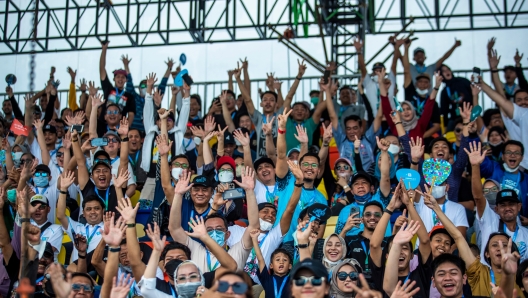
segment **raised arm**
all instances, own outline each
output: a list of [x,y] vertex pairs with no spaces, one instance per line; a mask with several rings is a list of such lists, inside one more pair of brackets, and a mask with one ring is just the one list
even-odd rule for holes
[[423,263],[425,263],[429,257],[431,253],[430,238],[425,226],[420,216],[416,210],[413,201],[409,198],[413,198],[417,195],[414,190],[407,190],[402,180],[400,180],[401,184],[401,197],[402,203],[406,205],[409,215],[409,219],[413,220],[419,224],[419,228],[417,232],[419,243],[419,251],[421,255]]
[[228,75],[228,90],[229,90],[233,91],[234,89],[233,78],[234,71],[233,70],[229,70],[227,71]]
[[220,98],[221,105],[222,107],[222,111],[223,117],[228,128],[229,132],[233,133],[234,132],[236,128],[230,113],[227,107],[227,102],[226,104],[227,96],[227,91],[223,90],[221,95]]
[[239,141],[239,142],[243,147],[243,151],[244,155],[243,160],[244,158],[244,166],[249,167],[252,169],[254,168],[253,166],[253,162],[251,154],[250,141],[250,139],[248,133],[244,134],[239,130],[235,130],[233,134],[234,138]]
[[399,48],[403,42],[404,41],[399,42],[401,41],[397,42],[395,41],[393,45],[394,45],[394,52],[391,67],[391,73],[396,74],[397,72],[397,63],[401,58],[401,53]]
[[363,43],[359,37],[358,37],[353,40],[353,46],[355,47],[357,56],[358,58],[358,62],[361,73],[361,77],[365,77],[368,73],[365,62],[363,54]]
[[126,238],[128,257],[129,262],[132,269],[132,272],[136,282],[140,282],[142,274],[145,272],[146,266],[141,260],[141,250],[137,236],[136,227],[135,229],[136,222],[135,218],[139,207],[139,202],[134,208],[132,205],[129,198],[122,198],[118,200],[118,205],[116,208],[121,215],[127,225],[126,234]]
[[165,195],[170,205],[172,205],[172,200],[174,196],[174,189],[171,183],[171,173],[169,164],[168,155],[172,147],[172,141],[170,141],[166,135],[161,134],[156,137],[156,144],[158,148],[158,152],[160,157],[159,160],[160,164],[161,184]]
[[[74,71],[69,67],[67,67],[67,71],[70,75],[71,79],[69,87],[68,100],[68,107],[73,111],[74,111],[80,108],[77,104],[76,97],[76,87],[75,82],[76,74],[76,70]],[[86,89],[83,90],[86,91]]]
[[308,153],[308,140],[309,142],[308,136],[306,132],[306,128],[304,126],[298,125],[296,126],[295,126],[297,133],[298,134],[294,134],[294,137],[298,140],[300,144],[300,148],[299,157],[301,157]]
[[33,123],[34,118],[35,102],[37,101],[28,95],[24,97],[25,105],[24,124],[28,127],[29,133],[27,139],[28,144],[31,145],[33,142],[35,137],[30,125]]
[[244,247],[246,249],[252,248],[253,244],[251,239],[250,232],[255,229],[260,229],[260,226],[258,212],[259,214],[258,207],[254,190],[255,184],[255,171],[249,167],[245,167],[245,169],[242,173],[242,183],[235,180],[233,182],[240,187],[244,189],[246,193],[247,209],[249,224],[242,237],[241,241],[243,241]]
[[249,77],[248,68],[248,63],[247,56],[244,60],[240,59],[240,60],[242,64],[242,68],[244,73],[244,85],[247,91],[251,94],[251,82]]
[[[90,176],[86,164],[86,159],[81,149],[79,142],[79,138],[78,134],[75,129],[72,133],[72,146],[75,158],[77,162],[77,176],[78,182],[80,189],[84,189],[90,178]],[[88,144],[91,140],[86,140]]]
[[174,198],[171,207],[168,227],[171,235],[174,240],[175,241],[185,245],[187,245],[188,236],[183,229],[181,225],[181,213],[183,196],[193,185],[189,183],[191,176],[191,172],[184,170],[174,189]]
[[391,161],[389,156],[388,149],[390,145],[390,142],[384,139],[380,140],[378,136],[376,136],[377,144],[378,147],[381,151],[380,157],[381,161],[380,172],[381,172],[380,185],[380,193],[385,197],[389,197],[391,189],[390,180],[390,173]]
[[9,233],[6,226],[6,222],[3,213],[3,208],[9,208],[9,206],[5,206],[5,199],[4,201],[5,194],[5,190],[2,188],[0,188],[0,249],[1,247],[5,265],[8,264],[14,250],[11,244]]
[[[332,124],[332,128],[337,131],[339,126],[340,125],[338,116],[335,110],[334,104],[332,100],[331,101],[332,96],[331,91],[335,83],[334,82],[333,83],[331,78],[329,78],[328,82],[325,86],[323,80],[320,81],[320,88],[324,91],[325,95],[328,100],[325,101],[327,106],[327,110],[329,115],[330,120]],[[324,100],[324,95],[323,98]]]
[[321,150],[320,148],[318,155],[320,160],[319,167],[319,173],[317,178],[319,179],[324,176],[323,175],[325,171],[325,165],[328,157],[329,151],[329,145],[331,140],[333,136],[332,131],[332,126],[331,122],[326,128],[323,122],[322,126],[324,131],[323,133]]
[[292,85],[284,101],[283,106],[285,110],[290,109],[291,107],[291,103],[292,101],[299,84],[307,68],[306,64],[303,62],[305,61],[303,58],[302,62],[298,60],[298,73],[295,80]]
[[59,197],[57,203],[57,210],[56,214],[59,221],[64,230],[67,230],[69,227],[69,218],[65,215],[66,207],[67,193],[68,189],[73,183],[75,179],[75,173],[72,171],[64,170],[61,176],[60,183],[60,190]]
[[121,248],[120,245],[124,233],[127,228],[124,220],[121,216],[114,225],[114,217],[110,222],[110,229],[104,229],[102,237],[109,247],[107,260],[104,272],[104,276],[109,278],[105,278],[101,290],[101,297],[110,297],[110,292],[112,288],[113,283],[113,279],[108,277],[117,276],[119,265],[119,256]]
[[102,94],[98,94],[95,96],[90,96],[90,99],[92,107],[90,114],[90,118],[89,133],[91,139],[96,138],[98,137],[97,128],[98,118],[97,114],[99,106],[100,106],[104,103]]
[[481,152],[481,143],[473,142],[469,144],[470,148],[469,152],[465,147],[464,150],[468,155],[472,170],[471,179],[472,193],[477,209],[478,217],[482,219],[486,206],[486,200],[483,193],[481,179],[480,166],[486,157],[487,150],[484,150],[484,152]]
[[106,58],[107,50],[109,43],[109,41],[107,41],[101,43],[102,47],[99,64],[100,80],[102,81],[106,79],[107,77],[107,73],[105,68],[106,66]]
[[444,62],[444,61],[448,59],[457,47],[461,46],[461,41],[455,38],[455,44],[435,63],[435,69],[439,69]]
[[313,114],[312,117],[313,120],[316,125],[319,124],[321,117],[322,114],[327,107],[327,105],[325,102],[324,97],[323,97],[316,106]]
[[[249,115],[253,115],[255,112],[255,107],[251,98],[251,95],[249,91],[245,86],[240,77],[242,71],[238,68],[234,70],[233,69],[233,73],[237,82],[238,86],[243,98],[247,108]],[[226,122],[228,118],[231,119],[230,115],[226,116],[224,115]]]
[[278,115],[278,126],[277,149],[277,153],[276,174],[277,178],[283,178],[287,175],[288,171],[287,159],[286,144],[286,125],[288,118],[291,113],[291,108],[288,112],[285,108],[281,115]]
[[412,82],[412,76],[410,70],[409,51],[412,40],[410,39],[406,40],[405,39],[404,47],[405,51],[403,56],[402,58],[402,62],[404,70],[404,88],[407,88]]
[[510,119],[513,119],[514,108],[513,103],[502,96],[496,91],[494,90],[488,85],[480,78],[480,84],[479,84],[482,90],[503,110]]
[[276,148],[274,142],[272,131],[273,123],[275,119],[275,116],[271,117],[267,116],[262,116],[267,118],[266,119],[266,123],[262,123],[262,132],[265,134],[266,138],[265,142],[266,150],[266,155],[273,160],[274,164],[276,164],[277,160]]
[[257,259],[259,268],[259,272],[261,273],[265,270],[266,266],[266,263],[264,257],[260,248],[258,238],[260,234],[260,230],[256,229],[253,230],[249,232],[252,239],[254,251]]
[[[289,231],[291,224],[292,219],[297,205],[299,201],[302,189],[302,187],[295,187],[292,195],[289,199],[288,203],[284,212],[280,220],[280,226],[282,235],[285,235]],[[288,160],[288,165],[290,170],[296,179],[295,184],[303,184],[303,173],[298,164],[294,164],[292,161]]]
[[[166,236],[163,236],[160,240],[160,230],[156,222],[152,228],[150,223],[147,228],[146,233],[152,242],[153,246],[153,249],[149,260],[142,278],[145,279],[151,279],[156,278],[156,273],[160,259],[161,254],[165,246],[166,242]],[[187,237],[183,232],[183,234]]]
[[45,143],[45,139],[43,131],[44,121],[39,119],[36,119],[33,123],[33,124],[37,130],[37,140],[39,147],[41,151],[41,155],[40,157],[41,159],[43,164],[48,165],[49,165],[50,159],[51,159],[49,151]]

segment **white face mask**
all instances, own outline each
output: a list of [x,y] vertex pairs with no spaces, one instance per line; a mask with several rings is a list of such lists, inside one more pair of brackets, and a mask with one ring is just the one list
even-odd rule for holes
[[446,187],[445,185],[443,186],[433,186],[433,188],[431,194],[435,199],[439,199],[445,196],[446,192]]
[[171,170],[171,174],[172,176],[175,180],[179,180],[179,178],[183,170],[184,169],[177,167],[179,168],[174,168]]
[[388,153],[389,152],[394,155],[398,155],[400,151],[400,147],[396,145],[392,144],[390,144],[388,149]]
[[346,172],[339,172],[337,173],[338,177],[347,178],[351,177],[350,176],[350,174]]
[[424,96],[428,94],[428,89],[423,90],[418,88],[416,88],[416,91],[418,95]]
[[293,160],[293,163],[296,165],[298,165],[298,160]]
[[236,146],[241,146],[241,144],[238,139],[235,139],[235,142]]
[[197,145],[195,146],[199,146],[201,143],[201,138],[199,137],[194,137],[194,139],[193,139],[195,144]]
[[260,229],[263,231],[270,231],[272,229],[273,225],[273,224],[269,222],[259,218],[260,225]]
[[20,167],[21,159],[21,158],[23,154],[22,152],[15,152],[13,153],[12,154],[13,158],[13,162],[16,168]]
[[140,91],[140,95],[141,97],[145,97],[146,95],[146,88],[140,88],[139,91]]
[[378,81],[378,75],[373,75],[372,74],[371,79],[377,83]]
[[234,175],[232,171],[223,171],[218,174],[218,176],[219,182],[224,183],[230,183],[233,181]]
[[509,167],[506,163],[504,167],[505,171],[506,171],[510,173],[512,173],[518,170],[520,166],[518,166],[512,169],[513,168],[509,168]]

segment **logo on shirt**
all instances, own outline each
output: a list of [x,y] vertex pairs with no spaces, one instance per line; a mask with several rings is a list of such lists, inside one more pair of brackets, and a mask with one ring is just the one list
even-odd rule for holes
[[516,242],[517,246],[519,250],[519,254],[522,256],[520,257],[524,256],[527,250],[527,246],[525,242],[523,241],[518,241],[520,242]]
[[355,248],[354,247],[353,252],[362,252],[362,248]]

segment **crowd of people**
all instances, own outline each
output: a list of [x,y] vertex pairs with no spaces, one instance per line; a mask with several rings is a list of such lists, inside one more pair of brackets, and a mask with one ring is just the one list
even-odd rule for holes
[[[169,58],[162,80],[153,72],[141,80],[131,78],[132,58],[122,55],[123,68],[106,73],[107,42],[103,42],[99,68],[101,85],[77,78],[75,69],[66,69],[71,78],[67,108],[60,110],[54,67],[44,90],[24,97],[24,114],[8,85],[0,119],[1,150],[0,225],[0,297],[144,297],[148,298],[233,297],[401,297],[528,297],[528,157],[523,144],[528,144],[528,85],[521,67],[522,55],[516,52],[511,65],[499,69],[500,56],[494,49],[495,38],[489,41],[487,48],[492,83],[485,82],[488,76],[456,77],[445,62],[461,43],[458,39],[443,57],[428,66],[424,48],[412,48],[412,40],[390,38],[394,51],[391,68],[376,62],[368,72],[359,39],[354,41],[362,76],[357,89],[332,78],[336,68],[333,62],[326,67],[331,75],[321,78],[318,89],[310,92],[311,101],[292,101],[308,66],[299,60],[297,77],[284,97],[281,82],[268,73],[267,90],[252,90],[247,59],[235,70],[228,70],[229,86],[206,108],[199,94],[193,93],[192,79]],[[395,71],[400,61],[404,70],[404,94],[398,94]],[[497,106],[483,111],[478,104],[483,91]],[[498,72],[504,72],[504,84]]]

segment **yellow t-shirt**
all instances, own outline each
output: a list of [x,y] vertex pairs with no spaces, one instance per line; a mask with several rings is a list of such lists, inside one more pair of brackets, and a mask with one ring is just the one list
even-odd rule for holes
[[[468,282],[471,288],[472,294],[475,298],[476,296],[483,297],[492,297],[491,285],[490,284],[491,281],[490,268],[479,261],[481,260],[477,258],[467,269],[466,273],[468,278]],[[515,285],[516,290],[517,288],[518,297],[524,298],[523,293],[517,285]],[[499,286],[501,278],[501,274],[497,274],[495,277],[495,282]]]

